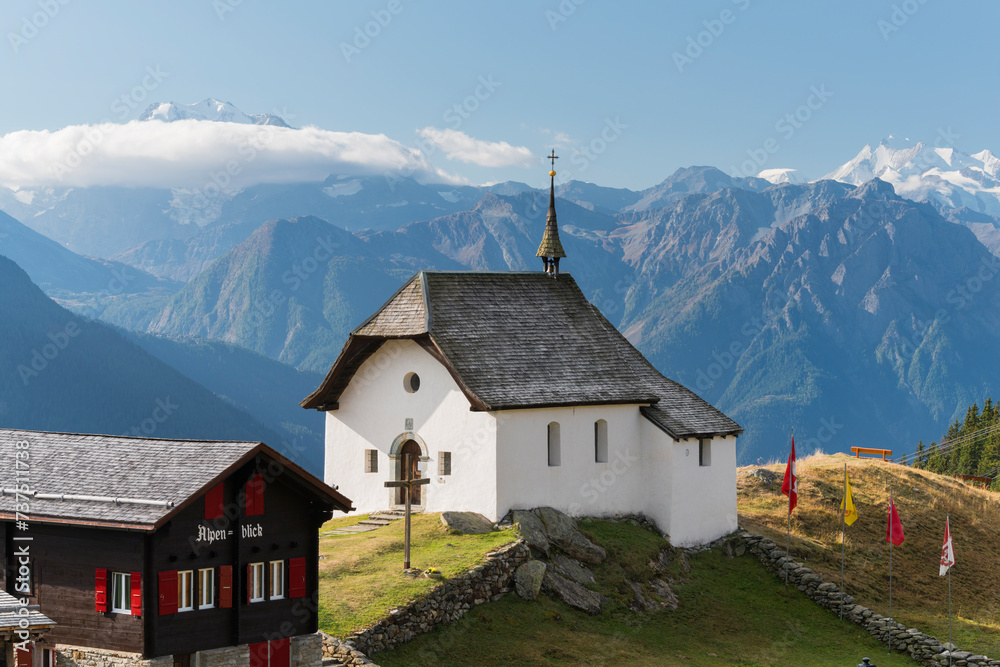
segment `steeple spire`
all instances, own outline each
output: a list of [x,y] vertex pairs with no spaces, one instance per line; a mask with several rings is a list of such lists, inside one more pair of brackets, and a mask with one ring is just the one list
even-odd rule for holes
[[555,161],[558,157],[553,150],[548,157],[552,163],[552,169],[549,173],[550,177],[550,195],[548,212],[542,241],[535,256],[542,258],[545,273],[557,278],[560,258],[565,258],[566,254],[559,239],[555,206],[554,185],[554,177],[556,173],[554,166]]

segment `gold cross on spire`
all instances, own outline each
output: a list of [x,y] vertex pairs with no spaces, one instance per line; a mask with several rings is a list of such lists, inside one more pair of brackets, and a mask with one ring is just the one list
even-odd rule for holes
[[549,160],[550,158],[552,165],[553,170],[554,168],[554,161],[560,157],[556,155],[555,154],[554,148],[551,153],[548,157]]

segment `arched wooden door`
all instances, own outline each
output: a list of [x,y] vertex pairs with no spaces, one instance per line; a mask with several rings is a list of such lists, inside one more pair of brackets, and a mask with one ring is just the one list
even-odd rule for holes
[[[422,453],[419,445],[414,440],[407,440],[400,450],[400,455],[401,459],[400,466],[401,479],[420,479],[420,473],[418,465]],[[421,486],[413,486],[412,489],[411,503],[415,505],[421,504]],[[400,488],[397,493],[397,504],[405,504],[404,491]],[[409,455],[409,466],[407,469],[407,455]]]

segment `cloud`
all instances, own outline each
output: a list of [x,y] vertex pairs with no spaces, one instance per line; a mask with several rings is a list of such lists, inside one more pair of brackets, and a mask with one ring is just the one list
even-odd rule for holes
[[440,129],[432,127],[426,127],[418,131],[420,137],[434,146],[443,150],[447,158],[486,167],[531,166],[536,160],[528,148],[521,146],[513,146],[506,142],[489,142],[476,139],[463,132],[452,129]]
[[10,187],[68,186],[75,187],[106,185],[201,189],[213,182],[226,191],[262,183],[277,183],[321,181],[331,174],[392,174],[403,177],[411,176],[422,182],[460,183],[461,179],[434,168],[420,150],[408,147],[381,134],[333,132],[313,127],[298,129],[219,122],[184,120],[167,123],[158,120],[71,126],[55,131],[15,131],[0,137],[0,184]]

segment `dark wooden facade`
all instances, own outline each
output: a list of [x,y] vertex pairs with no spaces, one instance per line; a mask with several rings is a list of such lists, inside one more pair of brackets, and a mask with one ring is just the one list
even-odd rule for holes
[[[143,654],[144,658],[191,654],[198,651],[277,640],[316,632],[318,624],[318,528],[337,509],[350,509],[350,501],[267,449],[236,463],[198,494],[187,499],[154,525],[117,527],[53,520],[30,523],[33,577],[31,597],[57,625],[39,646],[70,645]],[[141,580],[132,599],[133,610],[141,598],[139,614],[112,611],[113,573],[127,573]],[[17,561],[13,522],[0,519],[0,537],[4,545],[3,588],[15,596]],[[177,572],[192,571],[194,582],[193,610],[171,609],[171,597],[178,598]],[[264,600],[250,602],[249,567],[253,563],[264,563]],[[213,607],[199,608],[200,570],[212,570]],[[281,563],[281,599],[271,598],[272,563]],[[224,606],[225,571],[231,572],[231,606]],[[102,570],[107,578],[103,596],[100,591]],[[260,492],[253,492],[256,481],[262,482]],[[103,600],[108,611],[100,611]]]

